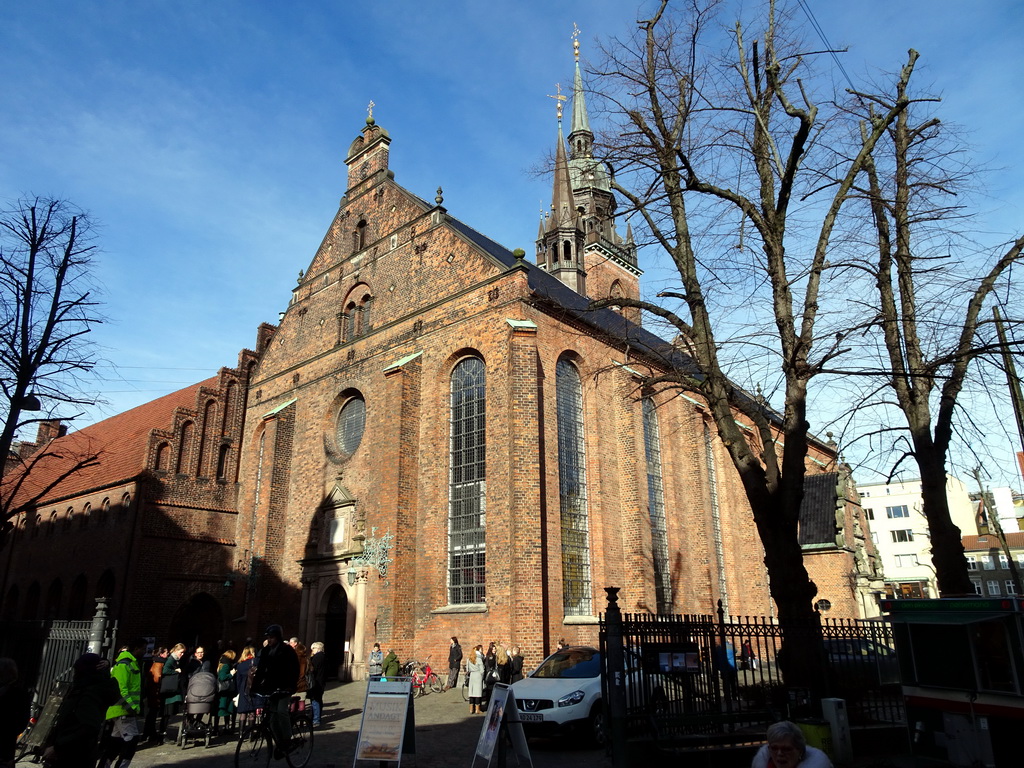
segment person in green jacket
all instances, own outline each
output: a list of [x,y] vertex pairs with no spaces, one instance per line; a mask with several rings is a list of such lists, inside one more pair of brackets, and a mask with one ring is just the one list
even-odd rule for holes
[[389,649],[388,653],[385,657],[383,661],[382,675],[387,678],[399,676],[400,667],[397,655],[393,649]]
[[120,653],[111,668],[110,675],[117,682],[120,694],[119,700],[106,711],[106,720],[114,720],[111,735],[104,750],[103,768],[129,768],[135,753],[140,736],[137,716],[141,713],[142,693],[140,660],[145,652],[148,643],[144,638],[132,639]]

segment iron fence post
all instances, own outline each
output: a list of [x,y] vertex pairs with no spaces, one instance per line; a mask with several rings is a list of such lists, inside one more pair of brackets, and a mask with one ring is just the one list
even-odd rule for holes
[[102,655],[103,647],[108,623],[107,606],[107,597],[97,597],[96,600],[97,605],[90,629],[87,648],[88,652]]
[[624,673],[625,665],[622,618],[617,595],[619,588],[613,587],[606,587],[608,605],[605,617],[606,621],[607,652],[606,665],[607,677],[609,728],[612,762],[614,768],[626,768],[627,763],[626,744],[626,702]]

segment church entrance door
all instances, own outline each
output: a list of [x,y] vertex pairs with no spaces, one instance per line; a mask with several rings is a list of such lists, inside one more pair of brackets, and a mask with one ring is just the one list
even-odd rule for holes
[[324,623],[324,639],[327,669],[329,677],[336,678],[341,665],[346,661],[345,654],[345,644],[348,639],[347,634],[348,599],[344,590],[340,585],[336,584],[330,588],[325,596]]

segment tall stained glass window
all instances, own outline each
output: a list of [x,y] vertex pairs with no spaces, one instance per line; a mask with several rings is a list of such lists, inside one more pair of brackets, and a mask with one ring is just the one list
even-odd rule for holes
[[652,550],[658,614],[670,614],[672,610],[672,591],[668,550],[662,475],[662,465],[659,427],[656,407],[650,396],[642,399],[644,441],[647,470],[648,499],[652,538]]
[[591,572],[590,564],[586,472],[581,378],[573,363],[563,359],[556,364],[556,386],[560,509],[562,560],[563,603],[566,615],[592,615]]
[[484,362],[477,358],[466,358],[456,365],[451,377],[449,526],[448,531],[448,583],[450,604],[484,603],[486,598],[485,583],[486,550],[485,545],[486,491],[486,399]]

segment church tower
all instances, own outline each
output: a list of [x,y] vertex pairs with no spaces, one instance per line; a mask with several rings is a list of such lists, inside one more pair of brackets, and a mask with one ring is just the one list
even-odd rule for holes
[[[636,246],[628,227],[625,240],[617,234],[615,223],[616,204],[607,170],[593,155],[594,135],[590,127],[579,60],[579,29],[574,32],[575,67],[570,132],[568,136],[568,155],[562,129],[562,103],[567,97],[557,94],[558,142],[556,149],[554,186],[551,213],[542,218],[537,243],[537,264],[576,291],[591,298],[618,296],[639,298],[639,277],[642,273],[637,266]],[[630,319],[639,322],[639,311],[628,308],[623,311]]]

